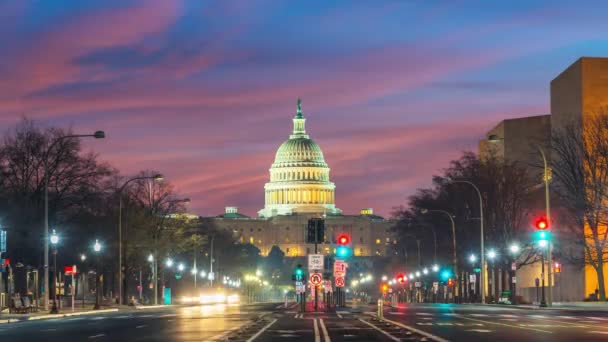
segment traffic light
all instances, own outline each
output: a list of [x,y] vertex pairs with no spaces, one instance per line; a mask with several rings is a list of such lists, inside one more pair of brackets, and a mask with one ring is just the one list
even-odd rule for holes
[[304,278],[304,271],[301,264],[298,264],[292,276],[292,280],[295,281],[302,281]]
[[350,248],[346,246],[338,246],[336,250],[336,255],[337,257],[342,259],[350,257],[352,253]]
[[403,274],[399,273],[396,277],[397,282],[401,284],[404,284],[406,280],[405,276]]
[[388,290],[388,286],[387,284],[383,284],[381,288],[383,294],[386,294]]
[[312,244],[317,243],[323,243],[325,240],[325,231],[324,220],[320,218],[312,218],[308,220],[307,235],[307,242]]
[[447,285],[450,287],[454,286],[454,280],[451,278],[449,278],[447,282]]
[[347,245],[350,243],[350,237],[344,233],[337,238],[337,244],[342,246]]
[[441,273],[441,276],[442,280],[447,281],[445,280],[449,281],[452,275],[451,271],[447,270],[443,270]]
[[545,230],[549,229],[549,225],[548,221],[545,217],[541,217],[537,219],[535,223],[535,226],[537,230]]
[[548,245],[549,240],[551,240],[551,235],[550,231],[546,230],[537,230],[534,234],[534,240],[538,243],[539,247],[544,248]]
[[341,259],[349,258],[352,254],[352,249],[349,245],[351,241],[350,235],[346,234],[342,234],[340,235],[339,235],[336,241],[338,245],[335,252],[337,257]]

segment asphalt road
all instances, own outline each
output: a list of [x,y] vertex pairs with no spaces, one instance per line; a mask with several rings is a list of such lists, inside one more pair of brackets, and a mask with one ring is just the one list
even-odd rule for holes
[[385,311],[385,319],[400,323],[426,332],[450,341],[563,341],[599,341],[608,340],[608,311],[554,310],[529,310],[495,306],[439,304],[415,305],[402,305],[396,309],[390,308]]
[[374,320],[375,307],[371,305],[344,309],[333,313],[300,313],[293,307],[285,308],[281,305],[271,303],[252,305],[216,305],[123,311],[57,319],[23,322],[0,325],[0,341],[226,341],[311,341],[320,342],[343,341],[494,341],[608,341],[608,311],[527,310],[492,306],[436,304],[401,305],[397,308],[386,308],[384,312],[385,322]]
[[0,324],[0,341],[14,342],[21,341],[170,341],[207,341],[220,340],[233,330],[238,329],[276,308],[278,304],[262,304],[258,305],[215,305],[124,311],[83,316],[5,324]]

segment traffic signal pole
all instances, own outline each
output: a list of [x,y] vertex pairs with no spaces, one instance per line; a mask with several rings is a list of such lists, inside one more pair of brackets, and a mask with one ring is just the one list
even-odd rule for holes
[[[315,254],[319,253],[317,252],[318,246],[317,248],[318,242],[318,228],[319,230],[318,222],[320,221],[315,221],[315,237],[314,242]],[[314,303],[314,309],[316,313],[318,310],[318,290],[317,292],[318,287],[316,284],[312,284],[314,285],[314,296],[315,294]]]

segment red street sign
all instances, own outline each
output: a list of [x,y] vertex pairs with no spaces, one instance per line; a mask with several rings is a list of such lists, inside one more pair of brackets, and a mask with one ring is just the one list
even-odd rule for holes
[[317,286],[321,284],[322,282],[322,274],[320,273],[312,273],[310,277],[310,281],[313,285],[317,285]]
[[346,268],[347,266],[345,261],[343,260],[336,260],[334,263],[334,277],[344,277],[346,274]]
[[65,275],[69,275],[77,273],[77,270],[76,265],[72,265],[74,266],[66,266],[64,267],[64,271]]
[[344,287],[345,285],[345,281],[344,277],[336,277],[335,280],[335,286],[338,287]]
[[4,264],[1,266],[8,267],[10,264],[10,260],[11,259],[8,258],[4,259]]

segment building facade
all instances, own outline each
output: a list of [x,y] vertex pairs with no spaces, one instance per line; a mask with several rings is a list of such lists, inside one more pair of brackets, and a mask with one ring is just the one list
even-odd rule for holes
[[325,242],[317,246],[318,253],[331,255],[335,253],[336,239],[340,234],[349,234],[351,238],[351,245],[355,257],[386,256],[394,252],[397,242],[391,230],[395,222],[373,214],[372,208],[363,208],[359,214],[345,215],[335,204],[336,185],[330,180],[330,169],[324,158],[321,148],[306,133],[305,124],[306,120],[302,112],[301,101],[298,100],[296,113],[293,119],[293,131],[287,140],[281,144],[277,151],[269,172],[269,181],[264,185],[265,201],[264,208],[258,212],[258,217],[249,217],[240,213],[236,207],[226,207],[225,213],[209,219],[218,227],[231,231],[240,242],[253,244],[260,249],[262,255],[267,255],[273,246],[277,246],[289,257],[302,257],[315,251],[315,245],[306,243],[307,224],[310,218],[324,217],[325,221]]

